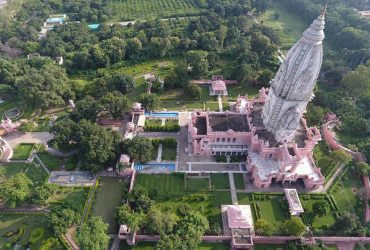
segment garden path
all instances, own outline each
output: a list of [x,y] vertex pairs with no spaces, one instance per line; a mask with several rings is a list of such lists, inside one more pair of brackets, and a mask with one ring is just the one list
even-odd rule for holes
[[342,165],[338,168],[337,168],[335,172],[331,177],[326,183],[324,186],[324,191],[327,191],[336,179],[338,176],[342,171],[344,167],[344,165]]
[[162,158],[163,144],[159,144],[157,155],[156,162],[161,162]]
[[85,217],[88,216],[89,211],[91,207],[91,203],[93,202],[93,199],[96,187],[96,179],[94,183],[92,186],[91,191],[90,189],[88,200],[86,206],[85,205],[81,220],[81,224],[83,224],[85,221],[86,220]]
[[229,178],[230,189],[232,202],[234,205],[238,205],[238,201],[237,194],[235,188],[234,176],[233,173],[229,172],[228,174]]
[[5,137],[4,138],[9,144],[11,148],[13,148],[17,145],[21,143],[29,143],[46,144],[48,140],[52,139],[54,137],[51,133],[47,132],[27,132],[25,133],[17,132],[15,133]]
[[223,112],[222,98],[219,94],[218,96],[218,100],[219,110],[221,112]]

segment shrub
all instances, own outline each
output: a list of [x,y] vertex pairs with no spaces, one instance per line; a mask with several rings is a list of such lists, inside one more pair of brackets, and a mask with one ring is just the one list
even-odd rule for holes
[[29,242],[32,244],[34,244],[38,242],[43,238],[45,233],[45,229],[43,227],[39,227],[32,230],[29,240]]

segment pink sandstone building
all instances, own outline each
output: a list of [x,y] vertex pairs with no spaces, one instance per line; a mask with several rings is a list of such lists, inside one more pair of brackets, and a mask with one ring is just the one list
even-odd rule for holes
[[211,112],[197,111],[192,113],[189,125],[188,138],[190,145],[189,152],[194,155],[206,156],[215,155],[245,155],[247,159],[247,169],[251,175],[255,186],[261,188],[269,186],[273,182],[281,183],[302,181],[307,189],[315,189],[323,185],[324,179],[313,158],[313,148],[321,138],[320,131],[315,127],[309,129],[303,116],[308,103],[313,97],[313,90],[321,68],[323,53],[322,42],[324,38],[325,14],[325,8],[319,16],[303,34],[302,38],[291,48],[271,83],[270,89],[261,88],[258,98],[251,99],[239,96],[231,112]]

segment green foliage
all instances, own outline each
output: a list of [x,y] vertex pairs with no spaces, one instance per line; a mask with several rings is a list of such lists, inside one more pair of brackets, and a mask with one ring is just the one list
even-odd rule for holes
[[154,109],[158,108],[160,101],[159,97],[155,94],[149,94],[145,93],[141,95],[140,94],[139,102],[148,110],[156,110]]
[[136,185],[133,191],[129,194],[128,201],[131,209],[134,211],[147,213],[151,208],[154,204],[154,201],[149,198],[149,196],[148,191],[144,188],[138,185]]
[[88,221],[88,222],[80,226],[77,231],[77,240],[79,245],[82,250],[101,250],[106,249],[109,241],[109,236],[107,235],[108,225],[102,221],[101,217],[96,217],[92,216]]
[[185,86],[184,93],[185,95],[191,97],[189,98],[198,99],[201,97],[201,89],[198,85],[193,83],[190,83]]
[[261,234],[268,235],[268,236],[273,234],[274,228],[267,220],[263,219],[257,219],[257,221],[255,223],[255,229],[258,234]]
[[151,141],[147,138],[136,136],[132,139],[124,140],[122,144],[123,151],[127,153],[128,153],[133,160],[137,162],[144,163],[150,161],[151,157],[151,153],[153,149],[153,146]]
[[313,212],[320,216],[323,216],[327,214],[327,202],[325,201],[319,201],[315,203],[312,206],[312,208]]
[[209,65],[207,57],[208,56],[208,52],[200,50],[191,50],[186,53],[186,61],[188,65],[189,65],[191,69],[190,73],[192,77],[198,79],[202,77],[206,77],[208,75]]
[[36,204],[39,205],[44,206],[48,204],[48,202],[47,202],[50,196],[54,194],[56,190],[56,186],[52,184],[43,184],[45,185],[35,187],[35,188],[33,191],[31,198],[31,202]]
[[301,218],[299,217],[293,217],[285,221],[284,222],[281,227],[282,231],[287,234],[290,235],[297,236],[301,236],[305,232],[306,228],[305,224],[303,223]]
[[147,227],[149,231],[153,234],[167,235],[171,233],[176,225],[178,220],[177,216],[173,213],[169,211],[161,212],[159,209],[155,208],[151,208],[148,213]]
[[65,234],[67,229],[68,228],[75,224],[79,222],[80,218],[80,214],[75,211],[75,210],[61,206],[55,206],[52,210],[49,216],[49,221],[52,227],[53,231],[56,236],[59,236]]
[[173,123],[171,124],[165,124],[164,126],[158,125],[145,125],[144,130],[144,131],[157,132],[178,132],[180,130],[180,126],[177,124],[173,124]]
[[0,198],[5,201],[6,206],[11,208],[15,208],[17,204],[22,202],[26,200],[30,195],[31,192],[30,187],[32,186],[32,182],[27,176],[25,173],[18,173],[3,182],[0,187]]
[[138,230],[143,226],[144,220],[144,214],[140,212],[136,212],[132,211],[130,207],[128,205],[124,204],[124,205],[117,207],[115,213],[115,217],[117,222],[121,225],[127,225],[130,229],[133,232]]
[[339,216],[332,227],[336,234],[341,235],[361,236],[365,235],[365,230],[360,222],[358,218],[355,214],[349,212],[345,212]]

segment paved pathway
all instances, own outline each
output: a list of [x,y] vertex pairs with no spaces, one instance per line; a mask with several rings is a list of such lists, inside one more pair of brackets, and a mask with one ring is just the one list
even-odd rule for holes
[[218,100],[219,110],[221,112],[223,112],[222,98],[219,94],[218,96]]
[[158,151],[157,155],[156,162],[161,162],[162,158],[163,144],[159,144]]
[[237,192],[236,194],[235,186],[234,177],[233,173],[228,172],[230,173],[228,173],[229,179],[230,189],[232,202],[234,205],[238,205]]
[[80,249],[77,245],[73,239],[72,234],[75,232],[76,228],[77,227],[72,227],[68,229],[65,235],[65,240],[69,243],[70,247],[72,247],[73,250],[78,250]]
[[8,136],[4,137],[4,138],[9,144],[11,148],[13,148],[17,145],[21,143],[29,143],[46,144],[48,140],[52,139],[53,137],[52,133],[46,132],[30,132],[22,133],[18,132]]
[[120,239],[116,236],[115,236],[110,250],[118,250],[119,248],[120,243]]

